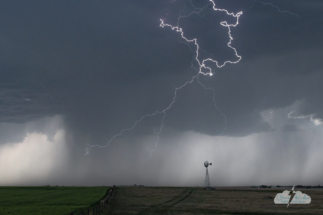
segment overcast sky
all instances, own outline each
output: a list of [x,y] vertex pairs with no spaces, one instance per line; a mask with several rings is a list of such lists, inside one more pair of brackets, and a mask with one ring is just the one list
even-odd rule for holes
[[[116,0],[93,1],[73,0],[68,1],[15,0],[2,2],[0,12],[0,185],[104,185],[137,184],[169,186],[203,186],[205,171],[203,164],[206,159],[214,164],[209,169],[211,186],[299,184],[310,185],[323,184],[322,180],[323,150],[323,68],[323,2],[319,0],[215,0],[215,7],[210,0]],[[212,70],[213,76],[198,74],[199,63],[206,58],[211,58],[221,65],[226,61],[236,62],[220,68],[210,61],[205,64]],[[197,46],[192,42],[186,42],[179,33],[167,26],[161,27],[161,19],[167,24],[180,27],[188,40],[196,39],[199,47],[196,59]],[[234,15],[229,15],[214,8],[225,9]],[[236,25],[229,28],[220,24],[224,21],[229,25]],[[230,33],[233,39],[229,48]],[[237,24],[237,14],[242,11]]]

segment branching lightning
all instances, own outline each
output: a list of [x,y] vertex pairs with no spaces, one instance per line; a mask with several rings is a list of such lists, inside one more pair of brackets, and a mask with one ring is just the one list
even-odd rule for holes
[[[233,47],[231,45],[233,38],[231,34],[231,27],[236,27],[239,23],[239,18],[242,14],[242,11],[235,14],[231,13],[224,9],[220,9],[216,7],[214,0],[209,0],[210,4],[207,5],[201,8],[196,8],[190,0],[190,2],[193,7],[195,11],[192,12],[187,15],[180,15],[177,21],[177,26],[175,26],[165,23],[163,19],[160,19],[160,27],[165,28],[169,28],[174,31],[180,34],[181,39],[185,42],[185,44],[189,45],[190,49],[194,53],[195,57],[194,59],[198,65],[198,68],[193,67],[193,61],[191,66],[196,70],[197,74],[192,77],[191,79],[180,86],[175,88],[174,95],[172,100],[168,106],[162,110],[149,114],[143,116],[138,120],[129,128],[124,129],[114,136],[108,141],[106,145],[87,145],[90,146],[84,150],[86,151],[85,155],[89,154],[90,150],[94,147],[104,148],[109,146],[111,142],[121,135],[125,132],[134,129],[136,125],[146,118],[155,116],[161,114],[163,114],[161,122],[155,143],[154,142],[154,147],[149,154],[147,159],[151,158],[152,154],[157,148],[158,143],[164,126],[164,120],[166,116],[166,112],[172,107],[176,100],[178,90],[180,90],[187,85],[192,83],[196,80],[205,90],[213,90],[213,100],[215,108],[217,109],[224,118],[225,122],[225,126],[222,131],[222,135],[227,127],[227,121],[226,117],[222,111],[218,107],[215,100],[215,89],[205,86],[199,79],[199,75],[209,76],[213,76],[212,68],[206,65],[206,63],[214,63],[217,68],[221,68],[228,64],[235,64],[239,62],[242,58],[237,52],[237,50]],[[229,16],[236,18],[236,22],[233,24],[228,24],[226,20],[219,23],[228,29],[229,40],[227,44],[228,47],[233,50],[237,59],[236,61],[226,61],[221,64],[216,60],[211,58],[199,59],[201,49],[198,43],[198,39],[196,38],[190,39],[186,37],[183,30],[180,26],[180,21],[181,19],[189,17],[194,14],[200,15],[201,12],[206,9],[210,9],[210,8],[216,11],[225,13]],[[192,50],[189,44],[193,44],[195,47],[195,51]]]
[[297,16],[299,19],[300,17],[298,14],[294,13],[291,12],[286,10],[282,11],[278,6],[271,4],[273,3],[268,3],[261,1],[256,0],[253,4],[249,9],[251,9],[255,4],[256,3],[258,2],[264,5],[265,6],[269,5],[270,6],[277,9],[280,13],[287,13],[291,15]]
[[166,117],[166,111],[168,111],[172,106],[175,102],[177,97],[177,91],[181,89],[187,85],[188,84],[192,83],[198,75],[198,74],[194,76],[193,76],[191,80],[189,81],[188,81],[179,87],[175,87],[175,90],[173,98],[170,104],[164,109],[160,111],[155,111],[154,113],[145,115],[140,118],[139,120],[135,121],[135,122],[132,127],[125,129],[121,130],[118,134],[114,135],[108,142],[106,145],[88,145],[89,147],[85,149],[86,151],[85,155],[89,154],[91,148],[96,147],[104,148],[109,146],[112,141],[116,138],[122,135],[124,132],[129,131],[135,128],[137,124],[141,122],[144,118],[155,116],[159,114],[163,114],[161,125],[157,134],[157,138],[154,145],[156,147],[150,152],[149,157],[150,158],[153,152],[157,149],[157,145],[159,140],[159,137],[162,131],[163,127],[164,118]]
[[[196,52],[195,59],[199,66],[198,73],[199,74],[212,76],[213,75],[212,70],[211,68],[206,66],[205,63],[210,61],[214,63],[215,63],[218,68],[222,68],[224,66],[228,63],[234,64],[238,63],[241,59],[241,55],[238,55],[237,50],[233,47],[231,45],[233,38],[231,34],[231,27],[236,27],[239,23],[239,18],[242,14],[242,11],[237,13],[238,14],[230,13],[227,10],[223,9],[216,8],[216,6],[213,0],[209,0],[213,5],[212,7],[214,11],[218,11],[225,12],[227,15],[232,16],[236,18],[236,23],[234,24],[229,24],[225,21],[222,21],[220,24],[223,26],[228,28],[228,34],[230,39],[228,43],[227,42],[227,46],[233,50],[234,50],[235,54],[238,59],[237,61],[226,61],[222,64],[218,64],[220,63],[218,61],[211,58],[206,58],[201,61],[197,58],[199,58],[199,52],[200,48],[198,43],[197,42],[197,38],[189,39],[184,36],[184,34],[183,29],[179,27],[179,22],[181,18],[189,17],[190,16],[195,13],[199,14],[202,10],[206,8],[207,7],[204,7],[197,12],[195,11],[186,16],[179,16],[177,26],[173,26],[169,24],[165,24],[163,20],[161,18],[160,20],[161,22],[160,27],[169,27],[173,30],[180,33],[181,37],[187,42],[189,43],[193,43],[196,47]],[[202,72],[202,69],[206,69],[208,72],[206,73]]]

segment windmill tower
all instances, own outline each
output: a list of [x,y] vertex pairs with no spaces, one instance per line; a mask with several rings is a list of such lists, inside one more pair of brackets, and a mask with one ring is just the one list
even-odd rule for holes
[[204,187],[210,187],[210,181],[208,171],[208,166],[213,164],[211,162],[210,164],[207,160],[206,162],[205,160],[204,165],[206,168],[206,173],[204,183]]

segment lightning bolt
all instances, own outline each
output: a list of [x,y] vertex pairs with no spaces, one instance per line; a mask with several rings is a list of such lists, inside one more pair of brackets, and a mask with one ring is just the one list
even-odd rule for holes
[[[223,9],[216,8],[216,6],[213,0],[208,0],[213,4],[212,7],[214,11],[218,11],[225,12],[227,15],[232,16],[236,18],[236,23],[234,24],[229,24],[225,21],[220,22],[221,25],[228,28],[228,34],[230,39],[228,43],[227,42],[227,46],[233,50],[234,50],[235,54],[238,59],[237,61],[226,61],[222,64],[218,64],[220,63],[218,61],[211,58],[206,58],[201,61],[197,58],[199,58],[199,52],[200,48],[198,43],[197,42],[197,38],[189,39],[184,36],[184,34],[183,29],[178,26],[180,25],[174,26],[173,26],[169,24],[165,24],[163,20],[161,18],[160,20],[161,22],[160,27],[169,27],[173,30],[180,33],[181,37],[188,43],[193,43],[196,47],[196,52],[195,59],[199,66],[198,73],[199,74],[212,76],[213,75],[212,70],[211,68],[206,66],[205,63],[210,61],[214,63],[215,63],[218,68],[222,68],[224,66],[228,63],[235,64],[239,62],[242,58],[239,54],[238,56],[237,50],[233,47],[231,45],[233,38],[231,34],[231,27],[236,27],[239,23],[239,18],[242,14],[242,11],[237,13],[238,14],[230,13],[227,10]],[[178,20],[178,24],[179,24],[179,20],[184,17],[187,17],[195,13],[194,11],[187,16],[180,16]],[[209,72],[202,72],[202,69],[205,69]],[[198,12],[199,14],[205,7]]]
[[168,111],[172,106],[175,103],[177,95],[177,91],[183,88],[187,85],[192,83],[198,75],[198,74],[194,76],[193,76],[190,81],[185,82],[184,84],[179,87],[175,87],[174,95],[172,100],[170,104],[164,109],[160,111],[155,111],[154,113],[145,115],[143,116],[138,120],[129,128],[124,129],[119,132],[119,133],[115,135],[110,139],[106,145],[92,145],[88,144],[89,147],[85,149],[86,151],[85,155],[89,154],[91,148],[95,147],[104,148],[109,146],[112,141],[123,134],[124,132],[132,130],[136,127],[136,125],[146,118],[149,117],[155,116],[159,114],[163,114],[162,120],[161,121],[161,125],[158,133],[157,134],[157,138],[154,145],[155,147],[150,153],[148,158],[151,158],[152,153],[157,149],[157,146],[161,132],[162,132],[164,119],[166,116],[166,111]]
[[288,207],[295,195],[295,191],[294,190],[295,184],[289,194],[290,196],[291,194],[291,198],[289,200],[287,207],[288,209]]
[[274,8],[275,8],[281,13],[287,13],[291,15],[297,16],[299,19],[300,17],[298,14],[294,13],[291,12],[286,10],[284,11],[282,11],[278,6],[271,4],[273,3],[268,3],[261,1],[255,0],[257,1],[254,1],[253,5],[248,9],[251,9],[255,4],[256,3],[258,2],[264,5],[265,6],[269,5]]
[[[213,0],[209,0],[210,4],[207,5],[201,8],[196,8],[190,0],[190,2],[194,9],[195,10],[187,15],[180,15],[177,21],[177,26],[175,26],[165,23],[163,19],[160,19],[160,27],[165,28],[169,28],[174,31],[180,34],[181,39],[183,40],[185,44],[189,45],[190,49],[194,53],[195,57],[194,59],[198,65],[198,68],[193,67],[193,60],[191,66],[196,70],[197,74],[193,76],[190,80],[178,87],[175,87],[173,99],[167,107],[162,110],[149,114],[143,116],[138,120],[129,128],[123,129],[109,140],[106,145],[93,145],[87,144],[88,146],[85,150],[85,155],[89,154],[90,150],[94,147],[104,148],[109,146],[111,142],[121,135],[125,132],[134,129],[136,125],[146,118],[155,116],[159,114],[163,114],[161,122],[155,143],[154,142],[154,147],[149,154],[148,159],[150,159],[154,151],[157,150],[157,146],[164,126],[164,120],[166,116],[166,112],[172,107],[176,100],[177,92],[182,89],[186,86],[193,83],[195,80],[206,90],[213,90],[213,100],[215,108],[217,109],[224,118],[225,122],[225,126],[222,132],[222,135],[227,127],[227,121],[226,117],[222,111],[218,107],[215,100],[215,89],[205,86],[199,79],[199,75],[209,76],[213,76],[212,68],[205,65],[207,62],[215,64],[217,68],[221,68],[227,64],[235,64],[239,62],[242,58],[237,52],[237,50],[233,47],[231,45],[233,38],[231,34],[231,27],[236,27],[239,23],[239,18],[242,14],[242,11],[235,14],[231,13],[224,9],[217,8],[215,3]],[[201,12],[206,9],[210,9],[210,6],[215,11],[223,12],[230,16],[236,18],[236,22],[233,24],[228,24],[226,20],[219,23],[228,29],[229,40],[227,44],[228,47],[233,50],[237,59],[236,61],[226,61],[221,64],[216,60],[211,58],[199,59],[201,49],[198,43],[197,38],[189,39],[185,36],[183,29],[180,27],[180,20],[188,17],[194,14],[200,15]],[[193,44],[195,48],[194,52],[189,44]],[[185,10],[185,5],[184,8],[181,13]]]
[[[208,87],[207,87],[202,83],[200,81],[197,76],[197,81],[205,90],[209,90],[213,91],[213,95],[212,98],[214,105],[214,106],[220,113],[223,116],[224,120],[224,127],[220,135],[221,136],[223,136],[224,133],[227,128],[227,120],[226,116],[222,111],[217,105],[215,98],[215,96],[216,90],[214,88]],[[215,150],[214,153],[215,155],[222,147],[221,142],[219,145],[220,147]]]

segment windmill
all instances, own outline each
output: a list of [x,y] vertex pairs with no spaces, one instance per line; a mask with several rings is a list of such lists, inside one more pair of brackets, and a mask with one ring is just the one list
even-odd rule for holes
[[213,164],[211,162],[210,164],[207,160],[206,162],[205,160],[204,165],[206,168],[206,173],[205,177],[204,186],[205,188],[210,187],[210,181],[208,171],[208,166]]

